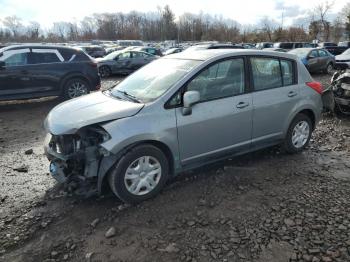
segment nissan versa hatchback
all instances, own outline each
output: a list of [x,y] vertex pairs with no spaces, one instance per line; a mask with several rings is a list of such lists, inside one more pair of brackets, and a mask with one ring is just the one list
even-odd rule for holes
[[296,56],[290,54],[252,50],[206,50],[204,51],[186,52],[167,56],[150,63],[125,79],[112,89],[95,93],[62,103],[54,108],[47,117],[45,124],[48,133],[45,148],[46,154],[51,162],[50,171],[54,178],[63,183],[78,185],[94,185],[99,193],[106,183],[123,202],[136,203],[154,196],[162,189],[168,179],[186,170],[235,155],[239,155],[269,146],[281,144],[287,152],[296,153],[302,150],[308,145],[312,132],[320,117],[322,106],[321,92],[323,87],[311,78],[305,67]]

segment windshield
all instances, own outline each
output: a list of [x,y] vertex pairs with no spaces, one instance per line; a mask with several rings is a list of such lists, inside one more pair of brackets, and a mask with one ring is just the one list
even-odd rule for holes
[[108,60],[112,60],[118,55],[122,52],[118,51],[114,51],[116,52],[113,52],[105,56],[104,59]]
[[183,77],[196,66],[201,63],[201,61],[176,59],[159,59],[143,67],[139,70],[128,77],[111,90],[112,96],[118,96],[122,93],[126,93],[144,103],[152,102],[163,94],[173,85]]
[[309,49],[305,49],[299,48],[298,49],[294,49],[288,52],[289,53],[293,54],[299,57],[299,58],[303,58],[306,57],[310,50]]

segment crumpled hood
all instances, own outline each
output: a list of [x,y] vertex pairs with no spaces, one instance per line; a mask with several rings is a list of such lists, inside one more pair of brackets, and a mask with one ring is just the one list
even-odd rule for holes
[[84,96],[61,103],[51,110],[45,121],[45,127],[47,131],[54,135],[71,134],[75,133],[79,129],[85,126],[106,121],[118,119],[132,116],[138,113],[143,108],[144,104],[131,102],[110,97],[101,92],[97,92],[92,94]]

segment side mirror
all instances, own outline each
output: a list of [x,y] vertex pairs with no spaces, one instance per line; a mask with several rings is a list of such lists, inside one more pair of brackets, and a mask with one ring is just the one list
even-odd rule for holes
[[190,115],[192,112],[192,106],[199,102],[200,100],[200,93],[197,91],[188,91],[184,93],[183,98],[183,107],[182,114],[185,115]]
[[0,61],[0,69],[5,69],[6,65],[4,61]]
[[311,55],[310,55],[306,58],[308,59],[312,59],[316,57],[312,55]]

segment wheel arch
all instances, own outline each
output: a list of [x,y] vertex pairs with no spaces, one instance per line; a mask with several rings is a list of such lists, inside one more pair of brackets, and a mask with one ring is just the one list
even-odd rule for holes
[[63,96],[65,86],[67,82],[71,80],[76,78],[81,79],[87,82],[89,86],[88,87],[91,92],[92,88],[92,84],[88,77],[87,77],[80,73],[72,73],[63,77],[60,83],[60,91]]
[[157,140],[141,140],[143,141],[138,141],[124,148],[116,154],[114,154],[108,157],[103,158],[100,163],[98,174],[98,192],[101,193],[108,183],[107,179],[110,172],[115,163],[120,160],[121,157],[134,148],[141,145],[151,145],[156,147],[161,150],[164,154],[168,161],[169,168],[170,174],[168,176],[173,177],[175,173],[175,161],[174,156],[169,146],[162,142]]

